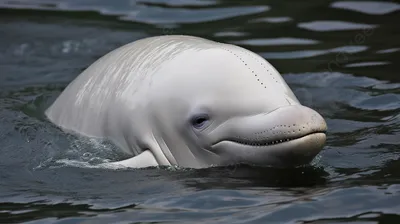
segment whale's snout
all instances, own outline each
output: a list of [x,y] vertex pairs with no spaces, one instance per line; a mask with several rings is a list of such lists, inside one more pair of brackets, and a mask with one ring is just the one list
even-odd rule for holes
[[221,136],[212,146],[212,150],[224,158],[229,158],[232,160],[225,163],[244,163],[271,166],[295,166],[309,163],[322,149],[325,143],[326,139],[327,124],[321,115],[316,111],[301,105],[292,105],[279,108],[273,111],[268,113],[234,119],[230,120],[223,128],[220,133],[228,133],[224,136]]

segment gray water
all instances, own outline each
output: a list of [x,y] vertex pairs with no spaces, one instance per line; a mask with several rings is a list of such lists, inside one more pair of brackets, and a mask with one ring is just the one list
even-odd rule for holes
[[[0,223],[28,222],[35,223],[400,223],[400,76],[399,72],[400,44],[400,4],[390,1],[361,1],[299,0],[241,1],[209,0],[204,1],[186,0],[97,1],[67,0],[0,0]],[[45,119],[42,113],[52,101],[82,70],[110,50],[140,38],[164,34],[179,34],[194,35],[242,46],[262,55],[278,69],[303,104],[314,108],[326,118],[329,128],[326,147],[309,166],[287,169],[279,169],[243,166],[201,169],[201,170],[160,168],[114,170],[96,165],[102,162],[124,158],[123,154],[110,144],[82,139],[64,133]]]

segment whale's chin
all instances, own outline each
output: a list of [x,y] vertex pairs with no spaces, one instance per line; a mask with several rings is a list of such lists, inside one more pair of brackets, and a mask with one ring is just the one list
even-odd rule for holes
[[314,132],[295,138],[284,138],[272,141],[264,141],[252,142],[242,141],[235,139],[231,139],[221,140],[212,146],[212,151],[217,154],[230,159],[223,162],[227,164],[242,163],[252,165],[263,166],[286,167],[290,167],[309,164],[322,149],[326,140],[326,133],[321,131],[322,132]]

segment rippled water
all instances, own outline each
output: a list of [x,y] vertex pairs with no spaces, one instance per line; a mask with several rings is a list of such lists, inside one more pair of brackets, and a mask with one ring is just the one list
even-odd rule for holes
[[[0,0],[0,223],[28,222],[33,223],[117,223],[167,223],[296,223],[398,223],[400,219],[400,78],[399,72],[400,44],[399,16],[400,4],[387,1],[345,1],[309,0],[267,1],[181,0],[103,1],[61,0]],[[45,120],[43,112],[64,87],[86,67],[108,51],[139,38],[163,34],[180,34],[195,35],[243,46],[265,57],[281,72],[300,100],[306,105],[316,109],[326,118],[329,128],[327,145],[311,166],[285,170],[244,166],[195,170],[172,170],[164,168],[113,170],[96,166],[99,162],[124,156],[111,145],[80,139],[67,135]]]

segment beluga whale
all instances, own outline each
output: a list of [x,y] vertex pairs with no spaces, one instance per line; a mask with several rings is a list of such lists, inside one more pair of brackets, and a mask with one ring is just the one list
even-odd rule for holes
[[191,168],[200,168],[238,164],[279,167],[296,166],[309,163],[322,150],[326,140],[327,125],[324,119],[318,112],[301,104],[278,71],[267,61],[257,54],[238,46],[186,35],[167,35],[144,38],[127,44],[108,53],[93,63],[71,82],[45,112],[47,118],[63,130],[78,135],[94,138],[108,139],[126,154],[126,158],[110,163],[135,168],[158,166],[175,166]]

